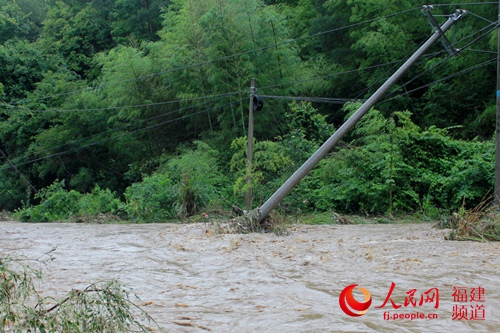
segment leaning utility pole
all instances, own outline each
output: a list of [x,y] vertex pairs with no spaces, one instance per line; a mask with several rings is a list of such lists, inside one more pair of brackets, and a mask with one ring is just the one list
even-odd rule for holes
[[[313,169],[316,165],[341,139],[376,103],[409,68],[440,38],[444,38],[444,33],[466,12],[462,10],[458,10],[450,16],[447,21],[440,27],[436,27],[434,33],[394,74],[365,102],[337,131],[308,159],[280,188],[260,207],[259,218],[259,222],[263,220],[270,212],[305,176],[309,171]],[[422,12],[426,14],[432,9],[432,6],[423,6]]]
[[[494,205],[500,208],[500,24],[498,27],[498,35],[497,66],[497,81],[496,104],[496,137],[495,160],[495,175],[494,198]],[[500,0],[499,0],[498,17],[500,23]]]

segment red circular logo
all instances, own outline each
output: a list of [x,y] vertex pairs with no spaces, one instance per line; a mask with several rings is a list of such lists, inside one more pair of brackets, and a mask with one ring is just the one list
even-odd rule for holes
[[352,293],[354,289],[359,284],[353,284],[346,287],[341,293],[339,299],[339,303],[341,308],[347,315],[355,317],[365,314],[367,310],[370,306],[372,302],[372,298],[370,292],[364,288],[360,287],[357,288],[364,294],[365,302],[358,302],[354,297]]

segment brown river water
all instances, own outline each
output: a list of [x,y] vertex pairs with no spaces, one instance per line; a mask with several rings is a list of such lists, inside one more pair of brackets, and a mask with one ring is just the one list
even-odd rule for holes
[[[431,224],[357,225],[291,226],[289,236],[277,236],[273,234],[219,235],[207,234],[205,224],[90,224],[56,223],[36,224],[0,221],[0,255],[38,257],[56,247],[53,260],[43,267],[44,283],[39,286],[44,295],[61,296],[73,288],[79,289],[99,280],[117,279],[140,297],[139,302],[165,332],[500,332],[500,243],[457,242],[444,240],[445,231],[431,228]],[[352,318],[342,311],[339,304],[339,296],[343,288],[355,283],[371,292],[372,304],[364,315]],[[384,314],[409,315],[416,313],[437,314],[438,318],[384,320]],[[419,303],[421,295],[433,288],[439,292],[439,304],[428,302]],[[402,307],[395,309],[389,302],[382,308],[393,281],[395,286],[390,299]],[[404,306],[405,299],[413,288],[417,306]],[[467,296],[467,301],[453,296],[454,286]],[[356,288],[352,294],[359,301],[363,301],[363,294]],[[467,311],[467,319],[458,320],[459,309]],[[480,299],[475,292],[485,289]],[[469,298],[472,292],[476,295],[473,303]]]

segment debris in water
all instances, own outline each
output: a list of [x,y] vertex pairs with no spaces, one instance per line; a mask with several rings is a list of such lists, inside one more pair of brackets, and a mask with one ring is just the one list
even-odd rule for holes
[[466,210],[462,207],[458,212],[453,213],[451,218],[441,221],[433,227],[440,228],[450,228],[452,229],[449,235],[444,239],[451,240],[476,241],[484,242],[493,241],[500,241],[500,206],[492,204],[493,200],[493,195],[487,199],[483,199],[480,204],[470,210]]

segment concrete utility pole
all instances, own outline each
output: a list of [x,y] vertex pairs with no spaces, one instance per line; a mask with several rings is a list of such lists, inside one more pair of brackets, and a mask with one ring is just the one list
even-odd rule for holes
[[[461,10],[457,10],[454,14],[450,15],[448,19],[441,27],[437,27],[434,33],[394,74],[365,102],[337,131],[308,159],[260,208],[259,222],[263,220],[271,211],[305,176],[308,172],[314,168],[317,164],[341,139],[376,103],[409,68],[450,28],[465,12]],[[432,6],[423,6],[422,11],[427,12],[432,9]]]
[[250,92],[249,111],[248,129],[247,156],[247,175],[246,180],[247,190],[245,196],[245,209],[249,211],[252,209],[253,196],[252,175],[253,146],[253,134],[254,118],[253,114],[254,108],[253,101],[254,103],[255,85],[255,80],[253,77],[251,80]]
[[[498,35],[497,66],[497,81],[496,104],[496,137],[495,160],[495,174],[494,199],[494,203],[497,207],[500,206],[500,24],[498,30]],[[500,23],[500,0],[499,0],[498,17]]]

